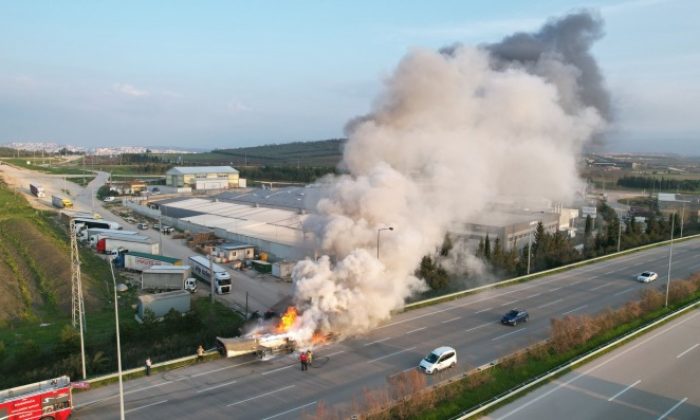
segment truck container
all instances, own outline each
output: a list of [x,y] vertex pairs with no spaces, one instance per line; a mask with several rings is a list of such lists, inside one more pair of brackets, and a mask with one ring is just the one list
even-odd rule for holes
[[104,237],[98,240],[96,244],[96,249],[98,253],[109,254],[113,254],[121,250],[141,252],[156,254],[159,250],[159,244],[150,241],[150,237],[145,240],[131,238],[126,234],[123,238],[108,237]]
[[142,290],[159,291],[184,290],[191,292],[196,292],[196,280],[190,276],[191,271],[189,266],[158,265],[160,266],[153,266],[143,271],[141,276],[142,282],[141,286]]
[[272,271],[272,264],[266,261],[258,260],[252,260],[251,263],[253,268],[257,271],[261,273],[271,273]]
[[[115,231],[111,229],[95,228],[89,228],[82,227],[82,229],[79,228],[78,233],[78,240],[86,241],[95,236],[99,234],[109,233],[117,233],[121,235],[139,235],[139,232],[133,231],[127,231],[123,230]],[[95,239],[93,243],[97,240]]]
[[67,198],[59,196],[52,196],[52,205],[57,208],[72,208],[73,204],[71,200]]
[[235,357],[250,354],[255,354],[262,358],[277,353],[281,353],[285,352],[290,353],[295,350],[296,344],[294,340],[286,334],[266,334],[255,337],[245,337],[223,338],[217,337],[216,341],[217,349],[222,356],[227,357]]
[[62,376],[57,378],[34,383],[0,391],[0,419],[17,420],[21,419],[34,420],[43,419],[66,420],[70,417],[73,408],[72,399],[72,386],[68,376]]
[[45,197],[45,192],[42,186],[38,184],[30,184],[30,192],[35,196],[39,198],[41,198]]
[[[206,258],[202,256],[190,256],[188,260],[192,270],[192,273],[201,279],[206,283],[211,286],[210,279],[212,276],[215,282],[214,287],[215,293],[220,294],[231,293],[231,276],[223,267],[211,262]],[[213,268],[213,276],[211,275],[210,266]]]
[[104,238],[123,239],[129,240],[148,241],[152,240],[147,236],[141,235],[137,232],[126,231],[128,232],[123,234],[123,231],[116,231],[109,230],[105,231],[94,233],[88,236],[88,241],[91,246],[96,247],[99,240]]
[[182,266],[182,259],[147,253],[135,252],[127,252],[119,255],[114,261],[116,267],[125,269],[131,271],[141,272],[154,266]]
[[147,294],[138,297],[137,312],[136,317],[137,321],[142,322],[145,314],[148,309],[155,314],[156,318],[161,318],[173,309],[181,313],[189,312],[191,307],[191,294],[183,290],[177,290],[168,292],[153,294]]
[[81,225],[88,229],[93,228],[98,228],[112,230],[121,230],[122,226],[116,222],[104,220],[99,220],[92,218],[76,217],[72,219],[76,225]]

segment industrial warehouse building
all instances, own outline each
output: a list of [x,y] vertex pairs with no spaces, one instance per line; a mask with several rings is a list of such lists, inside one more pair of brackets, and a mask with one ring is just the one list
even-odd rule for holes
[[189,188],[193,190],[221,190],[234,188],[245,187],[245,180],[239,178],[239,172],[235,169],[229,166],[203,166],[201,167],[176,167],[172,168],[166,172],[166,186],[178,189],[183,188]]
[[530,235],[535,233],[537,224],[541,222],[546,232],[555,234],[560,228],[560,214],[547,212],[503,212],[495,211],[484,214],[470,223],[466,223],[459,227],[454,228],[452,232],[455,236],[476,242],[484,238],[488,235],[492,244],[497,237],[505,249],[520,248],[527,246]]
[[[303,231],[303,222],[308,216],[298,210],[263,207],[255,204],[224,202],[216,199],[194,198],[168,199],[157,202],[159,214],[153,217],[163,217],[163,223],[174,226],[179,229],[194,232],[212,232],[218,237],[234,243],[227,246],[222,245],[216,250],[232,257],[234,252],[242,254],[243,258],[248,258],[252,248],[268,253],[276,259],[296,260],[313,255],[311,234]],[[238,244],[247,245],[238,249]]]

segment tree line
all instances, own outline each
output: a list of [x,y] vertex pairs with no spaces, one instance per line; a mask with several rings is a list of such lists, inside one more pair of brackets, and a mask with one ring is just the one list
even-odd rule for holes
[[661,190],[669,190],[673,191],[677,190],[686,191],[696,191],[700,190],[700,180],[684,179],[672,179],[635,176],[627,176],[617,179],[617,185],[623,187],[640,189]]

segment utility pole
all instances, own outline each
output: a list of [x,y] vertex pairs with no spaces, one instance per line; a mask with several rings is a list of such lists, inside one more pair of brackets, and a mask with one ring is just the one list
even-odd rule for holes
[[[209,269],[210,291],[210,301],[212,305],[215,303],[214,302],[215,287],[214,284],[215,278],[213,270],[213,257],[210,251],[208,256],[209,260]],[[212,311],[213,309],[213,305],[212,307]]]
[[671,233],[671,239],[669,251],[669,255],[668,270],[666,288],[665,307],[668,307],[669,291],[670,287],[671,275],[672,266],[673,244],[674,239],[675,219],[675,212],[672,218]]
[[71,259],[71,275],[72,297],[72,323],[74,328],[79,328],[81,353],[82,373],[83,380],[86,380],[86,368],[84,338],[84,319],[85,315],[81,279],[80,257],[77,242],[77,233],[74,220],[71,220],[70,225]]
[[680,223],[680,237],[682,240],[683,236],[684,216],[685,203],[684,205],[683,203],[682,208]]
[[618,218],[618,228],[619,226],[618,232],[617,251],[619,253],[621,249],[621,241],[622,223],[622,219],[620,218]]

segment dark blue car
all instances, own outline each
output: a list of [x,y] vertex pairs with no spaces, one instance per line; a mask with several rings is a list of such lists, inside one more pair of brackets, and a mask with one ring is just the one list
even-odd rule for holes
[[527,311],[518,309],[512,309],[502,317],[501,322],[502,324],[516,326],[520,322],[527,322],[529,315]]

